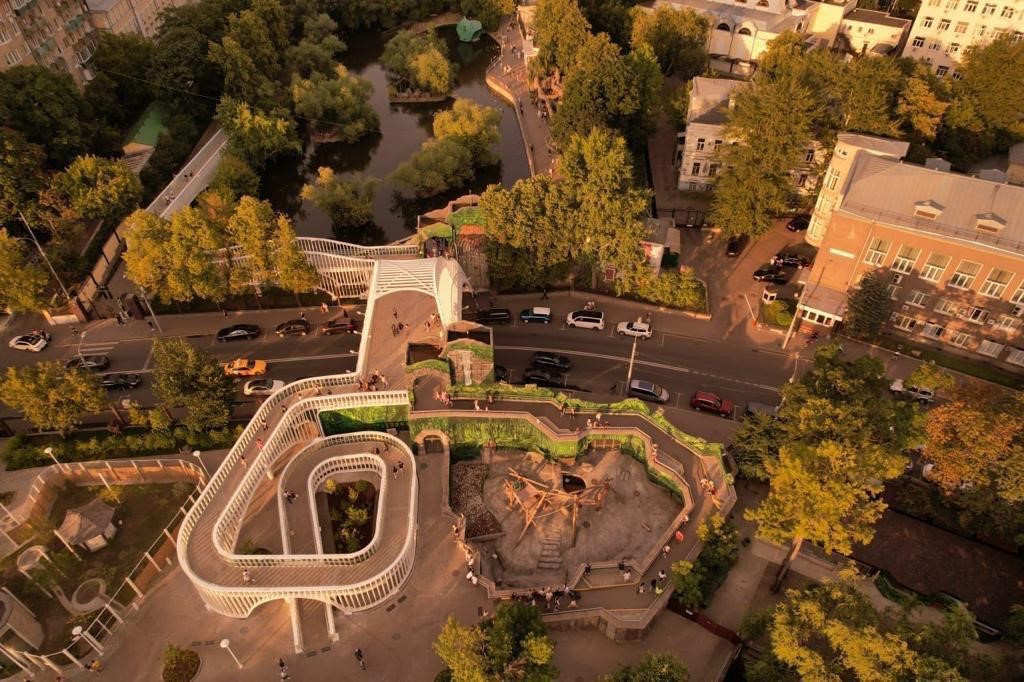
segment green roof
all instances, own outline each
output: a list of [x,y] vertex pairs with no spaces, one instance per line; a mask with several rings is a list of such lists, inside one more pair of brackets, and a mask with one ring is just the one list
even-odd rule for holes
[[151,103],[141,115],[127,135],[125,144],[133,142],[155,147],[160,134],[166,129],[165,122],[167,113],[158,103]]
[[464,17],[458,23],[456,28],[461,42],[470,42],[478,40],[483,31],[481,22]]

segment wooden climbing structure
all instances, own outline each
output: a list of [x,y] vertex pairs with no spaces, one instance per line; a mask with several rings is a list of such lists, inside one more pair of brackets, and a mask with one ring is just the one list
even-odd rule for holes
[[519,509],[523,516],[524,526],[514,546],[518,546],[530,528],[537,528],[537,522],[548,517],[561,513],[571,520],[571,546],[575,545],[577,525],[580,509],[584,507],[593,507],[600,511],[606,494],[611,488],[611,478],[605,478],[580,490],[569,492],[560,487],[561,476],[556,477],[555,481],[547,483],[526,477],[515,470],[511,468],[503,484],[509,509]]

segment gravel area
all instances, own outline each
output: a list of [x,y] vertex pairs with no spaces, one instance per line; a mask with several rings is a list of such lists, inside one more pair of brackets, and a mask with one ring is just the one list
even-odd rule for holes
[[485,505],[483,499],[483,485],[488,475],[489,466],[479,462],[457,462],[451,467],[450,482],[450,504],[455,513],[464,515],[466,519],[466,530],[465,537],[469,539],[502,532],[501,526]]

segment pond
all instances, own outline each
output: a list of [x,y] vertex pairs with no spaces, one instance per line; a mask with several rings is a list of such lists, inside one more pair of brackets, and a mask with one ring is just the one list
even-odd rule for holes
[[[349,48],[342,55],[342,63],[353,73],[371,81],[374,88],[372,103],[380,119],[380,132],[352,144],[336,143],[308,144],[304,156],[281,159],[268,165],[263,182],[264,193],[277,210],[292,216],[298,233],[303,236],[335,238],[362,244],[387,243],[407,236],[414,229],[416,216],[428,210],[442,207],[450,200],[468,192],[481,192],[492,182],[509,186],[518,179],[529,176],[529,167],[514,110],[489,90],[485,82],[486,67],[501,49],[488,35],[469,45],[458,41],[454,26],[444,26],[437,31],[449,44],[449,55],[458,66],[458,83],[453,95],[497,108],[501,113],[499,153],[501,163],[480,173],[465,187],[426,199],[401,196],[388,177],[399,165],[410,158],[431,135],[432,117],[438,111],[452,107],[453,98],[442,103],[393,105],[388,102],[386,75],[379,61],[385,42],[380,35],[367,32],[343,37]],[[303,184],[312,179],[320,166],[329,166],[343,178],[366,174],[380,179],[374,202],[374,225],[347,232],[334,232],[328,216],[299,196]]]

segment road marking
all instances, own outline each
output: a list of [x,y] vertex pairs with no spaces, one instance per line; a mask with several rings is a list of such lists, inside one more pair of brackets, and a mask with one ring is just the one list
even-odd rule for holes
[[144,369],[148,369],[153,355],[155,344],[150,344],[150,348],[143,366]]
[[[775,393],[779,392],[778,387],[759,384],[739,379],[667,364],[637,359],[635,363],[636,365],[678,372],[746,385]],[[559,353],[628,363],[630,358],[590,352],[560,349],[556,351]],[[514,346],[495,346],[495,350],[530,351],[535,351],[553,352],[547,348]]]
[[[356,359],[358,355],[348,353],[342,354],[333,354],[313,356],[292,357],[282,358],[272,358],[264,360],[268,365],[268,367],[278,363],[287,363],[305,361],[311,361],[335,359]],[[148,357],[143,369],[131,370],[125,370],[118,373],[125,373],[148,374],[153,373],[154,369],[148,368],[149,362]],[[221,360],[217,364],[225,364]],[[235,377],[238,378],[246,378],[244,377]]]

